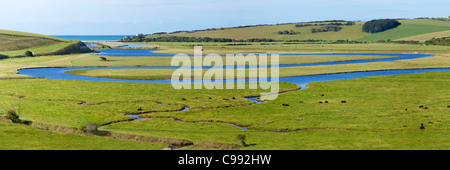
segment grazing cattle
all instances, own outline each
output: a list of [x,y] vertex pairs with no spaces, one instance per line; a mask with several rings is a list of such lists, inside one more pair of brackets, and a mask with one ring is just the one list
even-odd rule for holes
[[442,122],[439,120],[435,121],[438,122]]
[[232,99],[236,99],[234,96]]
[[409,109],[405,108],[405,112],[406,111]]
[[426,128],[424,127],[422,122],[420,129],[422,129],[422,130]]
[[143,110],[141,106],[138,110],[137,108],[137,111],[142,111]]
[[403,125],[403,127],[408,127],[405,125]]
[[212,99],[210,96],[209,99]]
[[322,104],[324,102],[320,101],[319,100],[319,104]]
[[425,106],[421,105],[420,104],[419,108],[423,108]]
[[324,95],[325,94],[321,94],[322,98]]
[[348,101],[342,100],[341,103],[346,103]]
[[450,108],[450,105],[448,105],[447,108]]
[[429,124],[434,124],[434,123],[430,121],[430,122],[427,123]]
[[198,97],[195,97],[195,99],[198,99]]
[[299,103],[305,103],[303,101],[299,101]]
[[330,103],[327,101],[325,101],[325,103]]
[[186,99],[184,98],[181,99],[184,101],[186,101]]
[[429,108],[427,107],[422,108],[426,110]]
[[225,99],[227,98],[223,99],[223,100],[228,101],[230,99]]
[[284,106],[289,106],[289,104],[281,104]]

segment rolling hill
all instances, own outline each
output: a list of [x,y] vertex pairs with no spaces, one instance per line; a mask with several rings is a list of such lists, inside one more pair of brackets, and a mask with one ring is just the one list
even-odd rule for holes
[[[342,29],[338,31],[318,32],[313,33],[310,29],[319,29],[325,26],[315,26],[314,24],[328,24],[333,22],[311,22],[312,26],[296,27],[297,24],[308,24],[306,23],[295,23],[287,24],[269,25],[247,26],[228,28],[209,29],[192,31],[178,31],[171,33],[146,35],[146,38],[152,38],[166,36],[195,37],[226,38],[240,40],[244,40],[254,38],[264,38],[278,40],[307,40],[311,39],[318,40],[350,40],[372,42],[379,40],[417,40],[424,41],[432,38],[436,36],[441,37],[449,36],[450,26],[449,20],[444,19],[440,20],[430,19],[406,19],[398,21],[402,24],[396,28],[377,33],[367,33],[362,31],[362,27],[365,22],[361,21],[354,22],[354,25],[339,25]],[[278,31],[290,31],[299,33],[294,35],[284,34],[279,34]],[[345,22],[337,22],[341,24]]]
[[24,32],[5,30],[0,29],[0,55],[7,56],[22,56],[27,51],[31,51],[36,55],[59,54],[79,53],[86,52],[91,52],[85,45],[85,44],[78,41],[72,41],[44,35]]

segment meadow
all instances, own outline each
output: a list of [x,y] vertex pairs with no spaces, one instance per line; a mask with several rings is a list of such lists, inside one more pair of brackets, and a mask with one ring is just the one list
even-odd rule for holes
[[[197,143],[214,143],[237,144],[233,137],[239,134],[244,134],[248,136],[248,143],[253,145],[240,149],[448,149],[448,123],[447,106],[450,101],[448,97],[448,79],[450,75],[447,71],[440,73],[431,73],[375,77],[310,84],[308,89],[282,94],[276,100],[246,107],[237,107],[218,109],[168,113],[161,112],[144,114],[151,119],[109,125],[101,128],[108,131],[148,136],[166,136],[187,139]],[[230,124],[248,127],[249,130],[238,129]],[[421,123],[425,123],[426,131],[419,130]],[[427,106],[427,110],[419,108],[420,104]],[[318,101],[328,101],[328,104],[319,104]],[[347,100],[345,104],[340,100]],[[181,120],[184,122],[178,122],[174,120]],[[283,106],[286,102],[289,106]]]
[[[30,38],[39,39],[38,44],[30,44],[20,47],[8,46],[0,54],[11,56],[0,61],[0,149],[12,150],[35,149],[87,149],[139,149],[160,150],[170,145],[193,150],[204,149],[279,150],[294,149],[307,150],[340,149],[401,150],[406,149],[421,150],[436,149],[450,149],[449,127],[450,85],[450,75],[449,71],[370,77],[333,81],[310,83],[306,89],[300,89],[298,85],[280,81],[280,94],[277,99],[256,104],[245,97],[256,97],[269,90],[257,89],[229,89],[217,90],[199,89],[193,90],[187,89],[175,90],[170,84],[156,83],[119,83],[35,78],[18,74],[18,69],[38,67],[141,66],[170,66],[171,57],[136,57],[128,56],[118,57],[106,56],[106,62],[94,53],[57,55],[43,55],[49,52],[56,51],[76,42],[49,38],[45,36],[18,32],[7,32],[22,35],[13,41],[21,42]],[[203,54],[265,53],[270,54],[311,53],[419,53],[436,55],[432,57],[387,62],[312,66],[280,68],[280,77],[377,70],[435,68],[450,68],[450,47],[444,46],[383,43],[341,44],[286,42],[216,43],[210,42],[142,42],[138,44],[151,44],[150,48],[159,47],[158,53],[193,54],[193,46],[203,46]],[[298,27],[293,24],[271,25],[240,28],[229,28],[206,31],[173,33],[173,35],[249,38],[270,38],[283,39],[324,38],[335,40],[347,37],[352,40],[364,39],[370,41],[392,37],[397,39],[408,38],[422,40],[434,36],[447,35],[449,21],[423,20],[401,20],[402,25],[395,29],[373,34],[354,32],[361,29],[363,21],[351,26],[345,26],[337,33],[307,33],[310,28]],[[74,70],[67,73],[87,76],[129,79],[165,79],[172,75],[173,70],[161,69]],[[387,57],[375,55],[370,56],[362,55],[322,55],[280,56],[280,64],[291,64],[354,60]],[[12,123],[4,117],[12,110],[17,113],[23,124]],[[302,32],[297,35],[278,35],[277,30],[292,30]],[[31,49],[42,56],[30,57],[16,57]],[[247,135],[246,146],[235,139],[237,135]],[[129,115],[139,115],[139,120]],[[425,129],[419,129],[423,122]],[[92,125],[97,129],[91,132]]]
[[[195,145],[184,149],[204,149],[208,148],[223,149],[437,149],[448,148],[448,138],[443,134],[448,133],[445,124],[448,120],[445,114],[448,101],[447,93],[449,76],[447,72],[374,77],[310,84],[308,89],[281,94],[277,100],[255,105],[242,97],[258,95],[261,91],[235,90],[193,90],[175,91],[167,84],[112,83],[63,80],[29,79],[13,79],[1,80],[4,84],[1,91],[3,112],[11,108],[21,108],[20,119],[44,124],[44,129],[63,129],[67,127],[74,128],[79,133],[90,121],[100,125],[100,130],[109,132],[116,138],[128,140],[136,138],[146,141],[169,144],[179,143],[178,139]],[[319,66],[284,68],[280,69],[280,74],[285,76],[366,70],[449,67],[449,54],[439,54],[435,57],[392,62],[369,63],[327,66]],[[12,59],[12,63],[21,63],[15,67],[6,60],[1,61],[12,69],[20,67],[66,66],[99,63],[99,67],[105,62],[90,54],[81,55],[49,56]],[[247,135],[249,146],[243,147],[233,138],[241,133]],[[114,59],[128,61],[130,65],[138,64],[140,57],[107,57]],[[128,78],[143,75],[130,70],[115,70]],[[140,116],[149,118],[130,122],[133,118],[125,116],[128,113],[144,113]],[[282,83],[282,90],[295,90],[298,86],[288,83]],[[335,60],[343,56],[319,56],[319,60]],[[284,60],[288,62],[304,62],[309,56],[303,56],[294,60]],[[425,133],[417,128],[424,122],[429,130]],[[148,58],[148,65],[164,57]],[[185,106],[191,107],[189,111],[178,112]],[[163,74],[164,70],[153,70],[156,75]],[[418,109],[419,105],[429,106],[428,110]],[[249,128],[249,130],[237,128],[233,124]],[[326,100],[329,104],[317,104]],[[88,62],[90,58],[98,62]],[[339,103],[346,99],[346,104]],[[291,106],[281,106],[286,103]],[[48,93],[41,93],[44,89]],[[162,139],[166,142],[157,142]]]
[[109,150],[113,149],[118,150],[147,150],[149,149],[160,150],[167,146],[164,144],[157,144],[145,142],[141,142],[118,140],[95,136],[88,136],[81,134],[71,134],[38,129],[25,125],[12,124],[0,121],[0,150]]

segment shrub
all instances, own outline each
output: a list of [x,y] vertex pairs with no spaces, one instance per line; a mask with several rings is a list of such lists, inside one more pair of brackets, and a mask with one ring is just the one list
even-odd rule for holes
[[246,141],[245,143],[246,139],[246,135],[240,134],[241,135],[237,135],[235,139],[243,146],[246,146]]
[[440,38],[433,38],[429,40],[428,40],[424,43],[427,45],[437,45],[450,46],[450,37],[442,37]]
[[86,125],[85,130],[86,133],[95,134],[98,132],[98,128],[97,124],[90,122],[89,121]]
[[34,57],[33,52],[29,51],[26,51],[25,54],[25,56],[29,57],[33,57],[33,55]]
[[4,116],[5,119],[10,120],[14,123],[19,123],[23,122],[19,119],[19,115],[15,112],[17,111],[11,109],[9,110],[8,110]]

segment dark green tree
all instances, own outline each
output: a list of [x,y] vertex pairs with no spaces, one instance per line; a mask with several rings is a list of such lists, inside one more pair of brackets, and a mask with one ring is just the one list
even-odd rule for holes
[[33,57],[34,56],[33,52],[30,51],[26,51],[25,54],[25,56],[29,57]]
[[373,20],[369,21],[364,24],[362,30],[365,32],[372,33],[381,32],[390,29],[398,27],[401,23],[393,19],[381,19],[377,20]]

